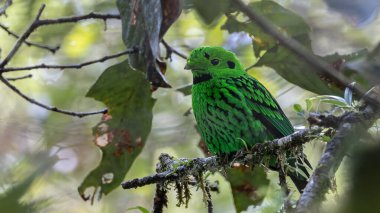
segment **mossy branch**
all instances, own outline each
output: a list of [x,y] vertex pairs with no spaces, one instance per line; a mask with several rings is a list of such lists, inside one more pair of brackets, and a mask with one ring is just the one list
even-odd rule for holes
[[[313,127],[299,131],[287,136],[264,143],[254,145],[250,150],[243,149],[236,153],[233,157],[226,161],[224,157],[213,156],[209,157],[188,159],[189,158],[175,158],[166,154],[161,154],[160,158],[160,162],[157,166],[157,173],[152,175],[127,181],[122,184],[123,189],[128,189],[140,187],[151,184],[167,185],[174,183],[178,185],[185,183],[188,184],[190,180],[201,180],[198,175],[208,171],[213,173],[231,167],[235,162],[249,166],[253,166],[262,163],[264,157],[269,156],[273,156],[293,150],[314,139],[319,137],[323,134],[324,127],[332,128],[336,128],[335,134],[327,144],[327,147],[322,157],[302,195],[298,203],[297,212],[309,212],[312,208],[316,210],[319,206],[330,186],[330,182],[339,166],[348,149],[351,145],[349,138],[354,138],[351,134],[360,135],[368,130],[376,119],[380,117],[379,109],[375,106],[363,100],[357,110],[349,111],[339,116],[315,114],[310,114],[309,121],[312,121]],[[380,100],[380,85],[369,91],[366,95],[373,99]],[[201,184],[199,181],[196,185],[202,188],[203,180]],[[214,192],[218,189],[209,188]],[[362,99],[366,101],[368,97]]]

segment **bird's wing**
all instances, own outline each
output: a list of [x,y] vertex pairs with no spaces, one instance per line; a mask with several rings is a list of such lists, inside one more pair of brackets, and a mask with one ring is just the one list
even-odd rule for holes
[[230,78],[226,82],[231,85],[231,88],[235,88],[240,91],[241,94],[243,94],[245,100],[251,110],[254,117],[262,122],[270,133],[276,138],[279,138],[290,134],[294,132],[293,127],[288,119],[282,110],[277,102],[265,87],[258,81],[252,77],[247,74],[239,77]]

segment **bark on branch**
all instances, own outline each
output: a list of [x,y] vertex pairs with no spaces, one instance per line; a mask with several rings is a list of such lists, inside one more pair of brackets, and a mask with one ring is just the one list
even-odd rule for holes
[[[140,187],[151,184],[158,184],[162,185],[190,179],[192,177],[199,177],[199,175],[207,171],[213,172],[220,171],[236,162],[249,166],[260,164],[265,156],[274,156],[289,151],[306,143],[312,139],[317,138],[324,128],[318,126],[335,128],[336,132],[332,139],[327,143],[327,147],[318,165],[313,173],[309,182],[301,196],[296,209],[297,212],[309,212],[312,210],[317,211],[324,197],[330,186],[330,182],[339,166],[349,147],[360,139],[360,136],[366,132],[380,116],[380,109],[368,102],[362,101],[358,109],[347,112],[340,116],[311,114],[310,118],[315,126],[309,129],[302,130],[285,137],[253,146],[250,150],[243,149],[236,154],[232,160],[225,162],[222,157],[214,156],[202,158],[196,158],[192,159],[182,158],[177,159],[166,154],[160,155],[160,162],[157,166],[159,172],[150,176],[135,179],[122,183],[123,189],[128,189]],[[380,100],[380,86],[377,86],[368,92],[363,100],[371,99],[376,101]]]
[[[354,111],[346,113],[339,119],[340,123],[336,134],[328,144],[319,162],[298,202],[296,209],[296,213],[319,212],[320,203],[324,200],[325,195],[330,188],[331,181],[350,147],[358,143],[360,136],[366,133],[376,120],[380,118],[380,109],[370,103],[363,101],[360,112],[354,112]],[[372,99],[380,100],[380,86],[375,87],[365,95]]]
[[296,132],[288,136],[268,142],[260,144],[256,144],[251,150],[240,150],[231,163],[229,161],[227,165],[223,163],[219,157],[215,156],[200,158],[189,159],[185,158],[176,159],[166,154],[161,154],[160,159],[165,159],[165,161],[159,160],[166,163],[163,165],[159,163],[158,167],[168,168],[162,172],[153,175],[135,179],[122,183],[122,188],[127,189],[141,187],[146,185],[167,182],[167,181],[172,182],[191,176],[195,176],[206,171],[215,172],[221,170],[225,167],[229,167],[230,164],[234,162],[243,163],[247,165],[259,164],[265,155],[272,155],[277,153],[280,151],[286,151],[306,143],[312,139],[318,137],[318,133],[322,132],[322,128],[315,127],[317,128],[306,129]]

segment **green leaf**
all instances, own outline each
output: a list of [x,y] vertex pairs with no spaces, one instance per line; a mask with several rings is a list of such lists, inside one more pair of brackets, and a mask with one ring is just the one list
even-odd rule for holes
[[267,213],[280,212],[282,206],[283,208],[284,202],[284,201],[290,197],[286,198],[286,197],[278,183],[278,176],[276,175],[270,174],[269,173],[268,178],[270,182],[266,188],[266,193],[264,198],[262,202],[256,205],[252,205],[244,212],[249,213]]
[[[260,57],[262,51],[266,51],[254,66],[267,66],[272,68],[286,80],[305,89],[318,94],[328,94],[341,95],[346,85],[343,85],[339,82],[334,82],[326,76],[317,74],[318,72],[301,58],[295,55],[287,49],[280,45],[269,35],[261,30],[254,22],[248,21],[242,21],[240,17],[234,14],[228,14],[228,19],[222,28],[226,29],[230,32],[243,31],[248,32],[253,38],[253,45],[255,56]],[[310,28],[304,20],[299,16],[291,11],[284,8],[280,5],[272,1],[260,1],[249,4],[251,8],[271,22],[282,32],[288,36],[298,41],[312,52],[311,43],[309,36]],[[362,83],[367,82],[358,73],[345,67],[345,63],[361,58],[366,54],[366,50],[362,50],[346,55],[335,54],[324,57],[316,56],[330,64],[335,68],[354,81]]]
[[[272,68],[281,76],[288,81],[302,88],[318,94],[339,94],[341,90],[333,85],[330,85],[322,80],[319,75],[314,72],[312,67],[302,59],[296,56],[291,52],[287,49],[279,45],[268,50],[259,60],[255,65],[256,67],[263,66],[267,66]],[[310,40],[308,35],[304,35],[302,38],[298,36],[297,40],[301,42],[305,46],[310,48]]]
[[323,103],[326,103],[331,104],[336,106],[345,107],[350,107],[350,105],[346,102],[344,98],[338,96],[326,95],[320,95],[322,96],[317,96],[307,99],[310,101],[319,101]]
[[151,96],[150,85],[141,71],[135,70],[129,66],[128,61],[123,62],[112,66],[106,69],[87,93],[87,97],[91,97],[104,103],[109,108],[109,114],[105,114],[100,122],[93,128],[94,142],[102,150],[102,158],[100,163],[97,168],[90,172],[78,189],[81,196],[85,199],[93,199],[94,194],[89,196],[85,195],[85,190],[90,187],[100,188],[100,193],[107,194],[120,185],[126,174],[141,151],[151,129],[152,119],[152,108],[155,102]]
[[299,113],[300,112],[302,112],[302,106],[299,104],[294,104],[293,107],[294,110]]
[[[169,28],[168,24],[173,24],[173,20],[168,21],[163,19],[163,8],[161,4],[162,1],[153,1],[147,0],[131,1],[117,0],[117,5],[120,12],[122,24],[122,38],[127,48],[138,48],[138,54],[130,54],[129,59],[130,63],[133,68],[145,71],[150,82],[152,82],[153,86],[164,87],[170,87],[164,76],[166,70],[166,66],[160,66],[159,53],[159,44],[164,33]],[[165,16],[175,20],[178,16],[180,11],[177,16]],[[161,26],[164,25],[163,31],[161,31]],[[174,5],[179,7],[179,4]]]
[[192,93],[192,84],[189,84],[191,85],[187,85],[179,88],[177,89],[175,90],[182,93],[185,95],[185,96],[193,94]]
[[139,210],[143,213],[150,213],[148,212],[150,211],[145,208],[141,206],[135,206],[137,207],[128,208],[127,211],[135,210]]
[[[342,95],[346,85],[343,85],[339,82],[334,82],[326,77],[318,74],[317,70],[302,59],[295,55],[287,49],[279,45],[267,51],[254,66],[267,66],[272,68],[281,76],[288,81],[302,88],[318,94],[327,94]],[[360,50],[361,51],[346,55],[340,55],[336,54],[324,57],[315,56],[337,68],[338,70],[343,69],[338,65],[340,61],[347,61],[354,60],[363,55],[366,51]],[[312,51],[310,47],[310,41],[309,37],[305,35],[303,38],[298,37],[294,38]],[[348,70],[343,70],[348,77],[353,78],[355,77],[352,75],[348,75]],[[355,81],[360,79],[356,78]]]
[[347,104],[351,106],[353,105],[353,93],[352,88],[354,88],[354,87],[356,83],[357,82],[352,82],[349,86],[345,88],[344,94],[344,98]]
[[306,110],[309,111],[310,111],[313,105],[312,101],[308,99],[305,100],[306,104]]
[[[26,176],[25,179],[13,185],[3,193],[4,188],[3,186],[0,195],[0,212],[36,212],[40,208],[47,205],[48,201],[47,199],[42,199],[29,203],[21,201],[22,199],[31,187],[32,183],[42,175],[56,163],[58,159],[54,156],[50,156],[49,157],[50,153],[44,152],[40,152],[27,157],[24,161],[31,162],[41,162],[37,165],[34,165],[35,170],[31,174]],[[5,179],[1,180],[5,182]]]
[[230,182],[235,206],[236,212],[240,212],[246,210],[248,206],[252,205],[256,205],[260,203],[264,198],[266,194],[266,188],[269,184],[269,180],[267,178],[266,172],[262,166],[255,166],[253,169],[242,166],[233,168],[227,170],[227,180]]
[[[337,70],[350,79],[354,82],[356,82],[369,89],[368,85],[370,85],[372,81],[373,83],[373,78],[377,78],[375,76],[366,76],[366,70],[362,69],[362,68],[358,70],[352,69],[354,68],[349,66],[356,62],[361,61],[368,55],[368,51],[366,49],[362,49],[355,52],[349,54],[341,55],[337,53],[331,55],[325,56],[323,58],[326,62],[330,64]],[[347,89],[345,88],[349,85],[345,85],[342,89],[342,90]],[[380,82],[380,81],[377,81],[379,84]],[[376,84],[371,84],[374,85]]]
[[36,177],[38,173],[36,173],[31,175],[17,185],[9,189],[4,193],[0,195],[0,212],[29,212],[34,210],[36,208],[31,204],[25,204],[20,202],[20,200],[26,193],[30,187],[30,186]]
[[[283,7],[277,3],[273,1],[258,1],[249,4],[249,7],[256,12],[278,27],[279,30],[285,34],[290,37],[294,37],[303,35],[307,35],[310,31],[310,28],[305,21],[301,17],[289,10]],[[253,36],[253,45],[255,56],[259,57],[261,51],[270,49],[277,44],[276,40],[262,30],[255,22],[249,21],[238,21],[239,17],[232,15],[227,15],[228,19],[222,28],[228,30],[231,34],[231,32],[235,32],[244,31],[248,33]]]
[[206,0],[208,1],[202,0],[189,0],[188,4],[192,4],[192,6],[205,24],[210,25],[212,25],[216,24],[229,7],[229,1],[227,0]]
[[[369,89],[374,86],[380,84],[380,74],[379,70],[380,64],[380,42],[370,53],[366,52],[364,52],[368,54],[362,54],[358,57],[356,57],[356,60],[352,60],[347,62],[346,66],[345,75],[351,75],[354,80],[358,83],[365,84],[366,88]],[[364,56],[365,57],[360,57],[360,56]]]

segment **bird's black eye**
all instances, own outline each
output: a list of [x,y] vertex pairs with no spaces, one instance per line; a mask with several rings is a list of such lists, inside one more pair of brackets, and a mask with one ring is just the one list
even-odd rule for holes
[[219,60],[217,59],[212,59],[211,62],[211,64],[216,65],[220,64],[219,63]]
[[209,54],[205,52],[204,55],[205,58],[209,59],[210,57],[210,55]]
[[235,63],[231,61],[227,61],[227,64],[230,69],[234,69],[235,67]]

